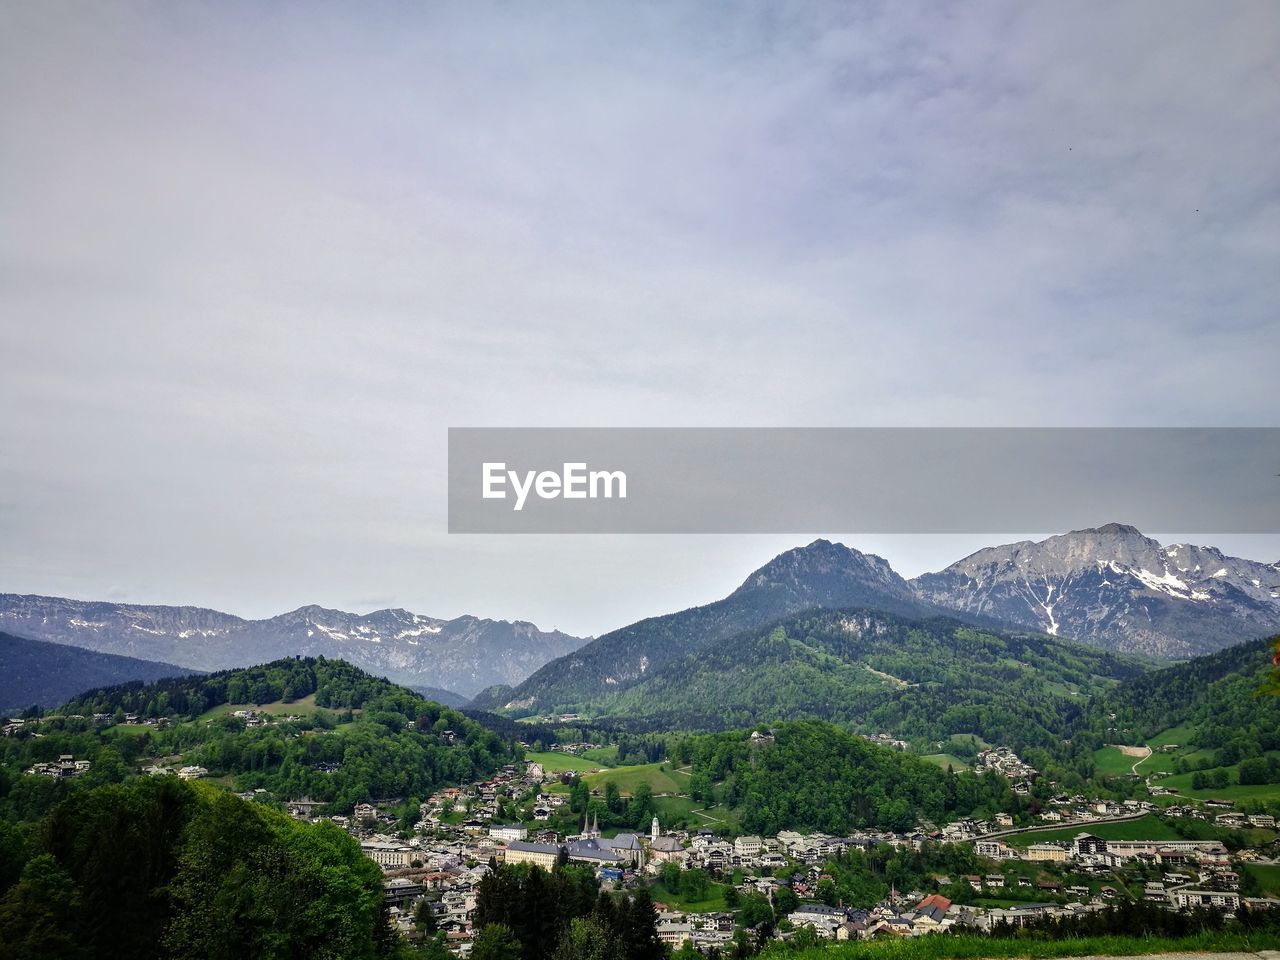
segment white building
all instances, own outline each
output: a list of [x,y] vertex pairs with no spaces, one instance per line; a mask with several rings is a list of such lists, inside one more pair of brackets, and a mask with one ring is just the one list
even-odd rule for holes
[[361,843],[362,852],[384,868],[400,868],[410,866],[413,860],[414,852],[413,848],[403,844],[370,840]]

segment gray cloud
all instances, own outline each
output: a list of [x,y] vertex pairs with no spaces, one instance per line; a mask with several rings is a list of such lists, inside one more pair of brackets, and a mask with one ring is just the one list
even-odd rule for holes
[[[785,541],[767,538],[492,540],[444,536],[444,428],[462,425],[1273,424],[1280,246],[1280,13],[1271,2],[1127,4],[527,5],[8,4],[0,14],[0,106],[7,134],[0,158],[0,500],[5,501],[2,588],[207,603],[246,613],[384,594],[436,616],[473,611],[596,633],[630,617],[715,595]],[[909,572],[956,558],[958,543],[881,538],[880,550]],[[1280,542],[1258,540],[1253,555],[1280,559]]]

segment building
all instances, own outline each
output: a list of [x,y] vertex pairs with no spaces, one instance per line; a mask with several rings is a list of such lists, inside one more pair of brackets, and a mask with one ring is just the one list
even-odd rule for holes
[[1239,909],[1240,897],[1237,892],[1227,891],[1189,889],[1180,889],[1172,892],[1173,902],[1180,909],[1189,909],[1199,907],[1218,909],[1233,912]]
[[549,870],[554,868],[564,848],[557,844],[540,843],[519,840],[508,843],[503,855],[503,859],[506,864],[529,863]]
[[1108,851],[1108,841],[1088,833],[1080,833],[1072,840],[1072,851],[1077,856],[1105,855]]
[[527,827],[522,824],[509,824],[505,825],[489,825],[489,836],[493,839],[500,842],[508,842],[526,840],[528,835]]
[[192,765],[182,767],[178,772],[178,777],[183,780],[199,779],[208,775],[208,770],[200,766]]
[[671,861],[682,862],[688,856],[680,842],[671,836],[659,836],[651,841],[650,850],[653,860],[657,862]]
[[981,839],[974,842],[974,846],[976,855],[992,859],[1008,859],[1017,855],[1010,850],[1003,840],[995,839]]
[[670,945],[674,951],[693,936],[693,926],[685,922],[663,921],[658,923],[656,928],[658,937],[661,942]]
[[758,836],[742,836],[734,840],[734,855],[741,857],[758,857],[763,847],[763,840]]
[[381,841],[369,840],[361,843],[362,852],[385,869],[392,868],[403,868],[411,866],[414,856],[414,849],[403,844]]
[[289,801],[286,805],[286,808],[293,816],[304,819],[308,819],[312,817],[316,808],[325,805],[319,801],[315,801],[308,797],[304,797],[298,800]]
[[1059,862],[1065,862],[1067,858],[1067,850],[1060,845],[1047,843],[1029,845],[1026,852],[1026,859],[1030,861]]

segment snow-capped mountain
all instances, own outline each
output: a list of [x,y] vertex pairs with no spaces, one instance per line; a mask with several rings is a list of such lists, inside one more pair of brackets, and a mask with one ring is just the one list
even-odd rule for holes
[[18,595],[0,595],[0,628],[15,635],[204,670],[214,670],[259,663],[291,655],[319,655],[340,658],[369,671],[407,685],[439,687],[468,697],[495,683],[517,683],[550,660],[581,647],[587,641],[555,631],[546,633],[530,623],[488,620],[467,616],[445,621],[399,609],[386,609],[363,615],[309,605],[265,620],[249,620],[212,610],[193,607],[145,606]]
[[1177,544],[1166,546],[1127,525],[1114,523],[1098,528],[1075,531],[1038,542],[1026,541],[983,549],[939,572],[920,576],[911,582],[921,598],[939,606],[1038,629],[1054,635],[1124,651],[1179,657],[1212,651],[1275,631],[1280,624],[1280,566],[1227,556],[1214,547]]

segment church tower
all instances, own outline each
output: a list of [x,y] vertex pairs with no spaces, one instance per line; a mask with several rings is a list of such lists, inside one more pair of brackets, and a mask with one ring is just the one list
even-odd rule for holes
[[652,818],[650,838],[651,842],[656,841],[661,834],[659,821],[656,815]]

